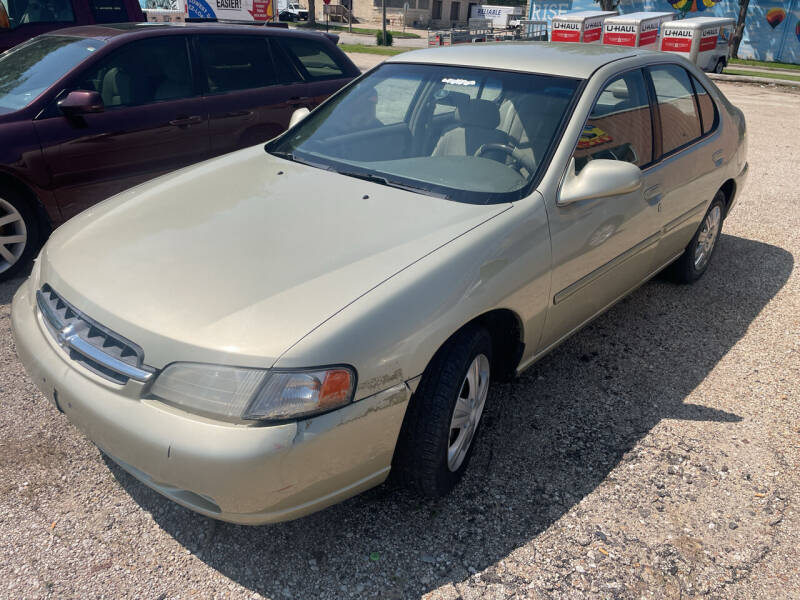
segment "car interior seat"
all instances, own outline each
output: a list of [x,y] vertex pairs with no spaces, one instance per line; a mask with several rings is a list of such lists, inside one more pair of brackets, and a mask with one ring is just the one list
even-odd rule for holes
[[[444,133],[438,141],[432,152],[432,156],[473,156],[484,144],[501,144],[508,145],[511,141],[510,137],[504,132],[497,129],[500,122],[500,112],[497,104],[488,100],[474,99],[467,102],[459,103],[456,107],[455,112],[456,126]],[[505,154],[497,151],[488,151],[483,156],[505,162]]]
[[130,105],[132,102],[131,85],[130,78],[123,70],[117,67],[111,67],[104,75],[102,79],[101,90],[101,96],[105,105],[110,106]]

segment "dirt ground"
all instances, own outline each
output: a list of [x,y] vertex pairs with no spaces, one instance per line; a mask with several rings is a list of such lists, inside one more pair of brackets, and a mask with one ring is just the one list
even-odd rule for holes
[[10,300],[20,278],[0,285],[0,598],[304,598],[688,598],[800,598],[799,516],[800,486],[800,279],[795,261],[800,254],[800,195],[797,190],[800,94],[756,86],[723,84],[719,87],[747,114],[751,176],[726,224],[710,271],[694,287],[677,286],[658,280],[646,285],[513,382],[492,387],[483,430],[467,476],[450,497],[426,502],[387,484],[308,518],[280,525],[251,528],[211,521],[161,498],[117,468],[41,397],[18,363],[9,328]]

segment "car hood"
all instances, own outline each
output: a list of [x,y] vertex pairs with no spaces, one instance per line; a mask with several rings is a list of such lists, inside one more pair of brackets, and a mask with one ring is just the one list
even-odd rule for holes
[[340,310],[415,261],[508,208],[508,205],[469,205],[400,190],[272,157],[259,146],[201,163],[137,187],[93,207],[57,229],[42,252],[39,285],[50,284],[64,299],[99,323],[143,347],[147,364],[159,368],[175,360],[233,363],[248,366],[269,366],[289,347]]

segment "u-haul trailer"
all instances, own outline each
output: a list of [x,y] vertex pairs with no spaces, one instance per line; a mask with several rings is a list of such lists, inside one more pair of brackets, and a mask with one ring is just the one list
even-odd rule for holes
[[554,16],[551,21],[551,35],[550,40],[554,42],[567,42],[600,43],[602,36],[602,30],[605,19],[617,15],[617,12],[603,11],[577,11]]
[[654,50],[658,48],[658,38],[661,25],[674,19],[674,13],[668,12],[636,12],[607,18],[603,26],[603,44],[648,48]]
[[662,29],[660,50],[680,54],[706,71],[721,73],[726,65],[731,35],[736,22],[733,18],[697,17],[664,23]]

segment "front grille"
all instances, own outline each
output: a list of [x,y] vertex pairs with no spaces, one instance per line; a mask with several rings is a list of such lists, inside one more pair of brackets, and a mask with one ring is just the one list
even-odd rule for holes
[[49,285],[45,284],[37,293],[37,303],[49,332],[63,349],[68,352],[70,358],[89,370],[106,379],[119,384],[125,384],[131,379],[146,383],[152,376],[155,370],[143,364],[144,355],[140,347],[94,321],[69,304],[54,291]]

